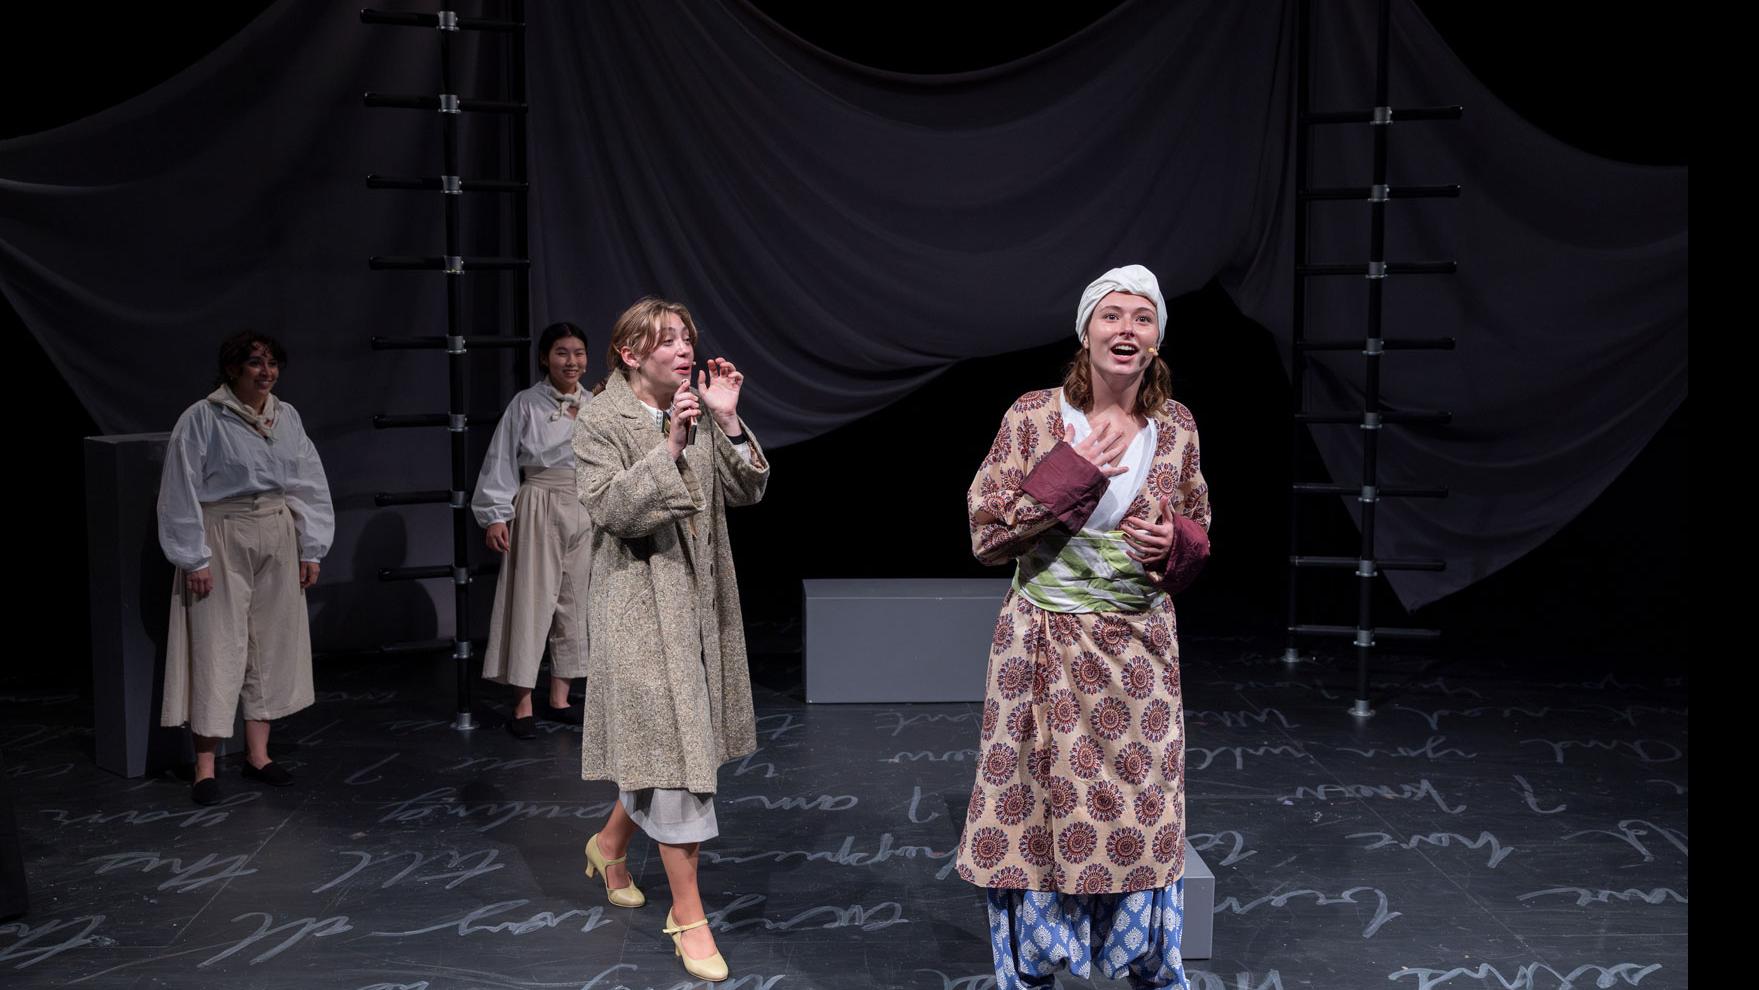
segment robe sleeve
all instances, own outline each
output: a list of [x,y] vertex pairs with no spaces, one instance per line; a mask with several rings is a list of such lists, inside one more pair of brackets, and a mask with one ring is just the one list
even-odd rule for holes
[[284,495],[295,520],[301,562],[320,562],[333,542],[335,526],[334,508],[324,469],[317,451],[295,413],[299,451],[290,468],[291,474],[283,486]]
[[716,423],[713,427],[717,473],[724,490],[726,506],[735,507],[755,504],[762,499],[770,476],[769,464],[749,426],[741,420],[740,425],[747,442],[734,445]]
[[1040,446],[1036,424],[1018,402],[1005,417],[991,449],[969,487],[966,501],[974,557],[986,565],[1002,565],[1027,552],[1048,529],[1058,526],[1069,532],[1079,531],[1095,510],[1109,483],[1103,473],[1059,438],[1043,438],[1053,445],[1029,467],[1027,457]]
[[198,492],[198,484],[203,475],[207,433],[197,421],[204,414],[197,405],[186,411],[174,426],[166,449],[157,504],[158,537],[162,551],[173,565],[186,572],[196,571],[209,566],[212,553],[206,542],[203,518]]
[[472,501],[472,512],[479,525],[485,528],[495,523],[508,523],[514,518],[513,504],[520,482],[517,458],[522,415],[522,405],[515,399],[503,414],[491,438],[479,475]]
[[639,538],[703,510],[707,505],[700,485],[673,460],[665,443],[656,445],[644,455],[626,464],[621,451],[609,432],[610,426],[602,417],[590,417],[583,413],[576,423],[572,442],[576,460],[576,490],[595,526],[621,539]]
[[1204,568],[1210,556],[1208,533],[1212,518],[1208,487],[1201,473],[1199,438],[1193,425],[1187,446],[1181,452],[1182,464],[1181,479],[1176,489],[1178,498],[1174,508],[1174,541],[1160,575],[1151,574],[1161,588],[1170,594],[1176,594],[1190,585]]

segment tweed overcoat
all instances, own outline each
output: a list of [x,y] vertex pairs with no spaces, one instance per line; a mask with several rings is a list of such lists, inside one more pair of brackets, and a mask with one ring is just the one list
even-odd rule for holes
[[620,789],[669,788],[710,795],[716,791],[718,767],[756,751],[754,710],[736,578],[726,523],[726,508],[759,502],[770,472],[756,437],[746,428],[753,460],[748,465],[708,414],[701,417],[697,440],[677,463],[669,455],[663,434],[621,374],[612,372],[601,395],[581,411],[575,428],[576,488],[594,523],[588,623],[591,639],[582,742],[582,777],[615,781]]

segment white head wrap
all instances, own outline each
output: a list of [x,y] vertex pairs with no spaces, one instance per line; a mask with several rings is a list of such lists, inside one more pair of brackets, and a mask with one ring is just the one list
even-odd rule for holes
[[1077,316],[1077,337],[1085,345],[1088,324],[1101,299],[1113,291],[1138,295],[1152,300],[1156,307],[1159,332],[1155,346],[1158,351],[1164,340],[1167,319],[1165,303],[1155,275],[1144,266],[1134,264],[1111,269],[1089,284],[1082,295]]

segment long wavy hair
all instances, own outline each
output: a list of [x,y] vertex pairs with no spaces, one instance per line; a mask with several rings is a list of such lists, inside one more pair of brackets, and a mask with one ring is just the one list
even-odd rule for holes
[[[1156,353],[1145,371],[1132,413],[1139,416],[1152,417],[1161,410],[1172,397],[1172,379],[1169,365]],[[1088,346],[1083,342],[1067,369],[1062,386],[1066,400],[1084,413],[1090,412],[1093,406],[1092,371]]]

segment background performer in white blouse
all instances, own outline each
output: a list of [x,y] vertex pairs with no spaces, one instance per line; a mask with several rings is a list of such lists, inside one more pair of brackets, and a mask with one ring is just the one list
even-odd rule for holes
[[591,522],[576,493],[572,435],[580,408],[592,398],[580,383],[588,363],[585,333],[571,323],[557,322],[544,329],[536,348],[542,380],[515,396],[495,429],[471,505],[489,548],[504,555],[493,607],[482,677],[516,688],[517,695],[509,732],[522,739],[535,737],[532,694],[547,639],[552,660],[546,717],[579,722],[580,712],[568,707],[570,680],[585,676],[588,653],[586,606],[591,557]]
[[214,760],[218,739],[230,736],[242,700],[247,748],[243,776],[278,786],[292,783],[290,773],[269,759],[270,722],[313,704],[310,637],[304,590],[314,584],[334,533],[333,505],[322,465],[294,407],[272,394],[287,353],[271,336],[247,331],[226,339],[219,348],[219,385],[180,416],[169,439],[157,503],[160,547],[178,570],[171,604],[161,724],[190,726],[197,755],[192,796],[199,805],[220,800]]

